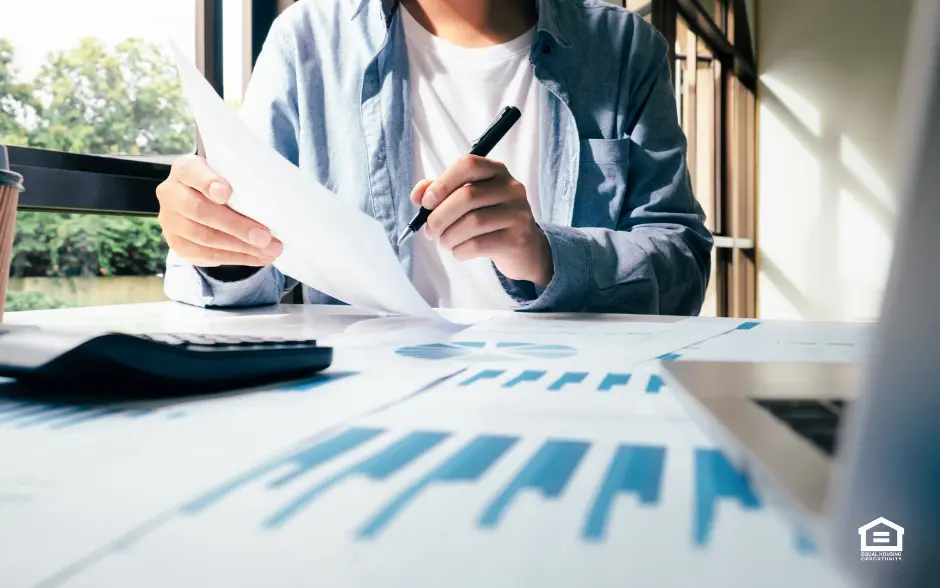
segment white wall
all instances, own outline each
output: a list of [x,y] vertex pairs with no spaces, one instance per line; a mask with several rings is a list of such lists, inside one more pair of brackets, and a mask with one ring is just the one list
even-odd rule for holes
[[894,213],[894,125],[911,0],[757,0],[756,16],[760,111],[759,116],[758,235],[760,248],[759,313],[761,317],[837,320],[863,320],[877,317],[892,244]]

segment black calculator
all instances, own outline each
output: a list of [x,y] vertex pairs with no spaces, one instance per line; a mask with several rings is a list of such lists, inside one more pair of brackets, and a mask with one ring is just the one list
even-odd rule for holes
[[251,387],[310,377],[328,368],[332,361],[332,348],[317,345],[317,341],[304,338],[167,333],[80,332],[37,327],[0,325],[0,376],[12,378],[25,389],[66,398],[72,395],[106,396],[110,399],[134,399],[184,396]]

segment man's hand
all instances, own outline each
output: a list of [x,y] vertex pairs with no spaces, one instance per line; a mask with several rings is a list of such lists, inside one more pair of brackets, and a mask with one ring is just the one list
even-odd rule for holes
[[203,158],[190,154],[175,161],[168,179],[158,186],[156,194],[160,204],[159,221],[169,245],[180,257],[196,266],[211,267],[230,265],[237,266],[266,266],[283,252],[282,244],[271,236],[270,231],[262,225],[234,211],[226,205],[232,191],[228,183],[211,169]]
[[449,250],[460,261],[481,257],[490,258],[499,270],[509,279],[529,281],[546,288],[554,273],[551,251],[546,235],[534,220],[524,186],[513,177],[502,163],[471,155],[466,155],[457,160],[437,180],[423,180],[416,185],[411,194],[411,201],[432,211],[423,229],[424,235]]

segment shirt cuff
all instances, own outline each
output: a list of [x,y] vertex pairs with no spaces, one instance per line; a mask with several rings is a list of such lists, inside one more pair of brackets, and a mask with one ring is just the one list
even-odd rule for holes
[[171,251],[168,257],[164,287],[165,293],[169,299],[201,307],[230,307],[274,304],[279,301],[281,284],[275,269],[271,266],[263,268],[246,278],[238,281],[226,282],[211,277],[201,269],[193,266],[181,260]]
[[594,287],[593,269],[588,237],[578,229],[546,224],[540,225],[548,240],[552,256],[554,275],[545,289],[529,281],[509,279],[496,269],[497,275],[506,292],[511,296],[518,306],[517,310],[531,311],[576,312],[583,308],[586,299]]
[[[266,284],[272,282],[269,269],[264,268],[243,279],[235,281],[223,281],[211,276],[202,268],[196,266],[195,270],[203,280],[203,292],[208,291],[212,306],[227,306],[250,305],[261,303],[257,294],[264,291]],[[271,298],[266,295],[259,298]]]

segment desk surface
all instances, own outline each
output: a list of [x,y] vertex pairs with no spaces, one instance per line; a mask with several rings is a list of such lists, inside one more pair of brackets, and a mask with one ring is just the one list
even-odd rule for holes
[[316,338],[335,347],[336,362],[323,376],[291,386],[173,404],[92,410],[0,402],[0,576],[3,586],[401,586],[843,586],[845,580],[822,559],[809,537],[724,458],[659,378],[659,362],[692,358],[797,361],[857,361],[870,325],[611,315],[538,315],[498,312],[450,312],[447,317],[470,326],[456,331],[340,307],[290,306],[234,311],[207,310],[170,303],[9,313],[6,323],[136,331],[288,334]]

